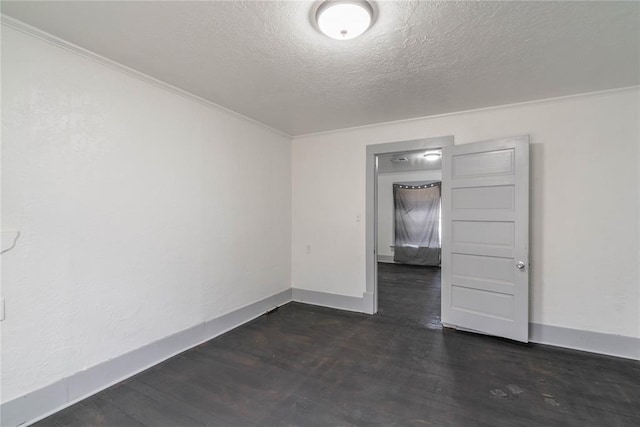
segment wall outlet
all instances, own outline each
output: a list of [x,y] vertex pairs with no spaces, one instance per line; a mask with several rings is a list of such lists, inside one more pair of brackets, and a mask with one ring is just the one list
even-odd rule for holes
[[2,298],[0,300],[0,321],[4,321],[5,319],[5,300],[6,299]]
[[308,255],[311,251],[311,247],[308,243],[305,247],[305,251]]
[[356,222],[361,222],[361,214],[356,214]]

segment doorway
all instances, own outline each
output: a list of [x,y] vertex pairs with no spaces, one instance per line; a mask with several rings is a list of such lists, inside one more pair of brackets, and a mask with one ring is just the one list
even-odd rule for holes
[[[367,146],[367,203],[366,222],[367,226],[366,253],[366,290],[364,304],[365,313],[375,314],[378,310],[378,260],[390,257],[391,248],[383,248],[383,246],[392,246],[389,241],[390,237],[381,235],[378,226],[380,220],[388,222],[391,216],[390,212],[380,212],[379,205],[379,177],[385,175],[384,184],[395,179],[401,181],[405,179],[408,173],[418,171],[421,165],[424,166],[424,154],[453,144],[453,136],[442,137],[405,141]],[[396,176],[386,175],[398,173]],[[421,181],[429,181],[429,179],[421,179]]]
[[440,270],[441,250],[440,225],[440,202],[442,167],[441,148],[424,151],[383,154],[378,156],[377,171],[377,243],[378,295],[379,312],[387,316],[411,319],[431,328],[440,324],[441,287]]
[[363,307],[365,312],[374,313],[378,312],[378,279],[377,258],[379,251],[377,224],[379,219],[377,200],[378,175],[381,156],[385,154],[409,152],[439,148],[443,149],[442,186],[442,272],[441,316],[443,326],[528,342],[529,267],[528,257],[529,163],[529,135],[521,135],[453,146],[453,137],[447,137],[367,146],[367,194],[366,289]]

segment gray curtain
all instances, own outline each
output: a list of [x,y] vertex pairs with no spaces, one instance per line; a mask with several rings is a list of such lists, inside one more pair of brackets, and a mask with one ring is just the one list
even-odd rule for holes
[[441,194],[439,182],[422,185],[413,185],[393,184],[395,227],[394,262],[418,265],[440,266],[441,251],[439,234],[440,200]]

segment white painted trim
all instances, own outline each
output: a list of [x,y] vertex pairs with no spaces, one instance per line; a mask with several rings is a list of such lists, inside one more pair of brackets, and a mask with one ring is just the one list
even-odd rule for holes
[[[373,293],[365,292],[362,298],[326,293],[302,289],[290,288],[218,317],[166,337],[135,350],[104,362],[10,401],[3,403],[0,407],[0,425],[4,427],[27,426],[63,409],[191,348],[227,332],[262,315],[269,310],[293,301],[347,311],[362,312],[373,303]],[[530,341],[541,344],[631,359],[640,361],[640,338],[628,337],[540,324],[530,323]]]
[[187,91],[155,78],[115,61],[100,55],[41,30],[9,16],[0,14],[0,22],[8,27],[25,34],[41,40],[75,54],[91,60],[116,71],[123,73],[146,83],[184,97],[199,103],[203,105],[226,113],[264,129],[277,135],[292,138],[292,136],[287,133],[225,107]]
[[291,301],[291,289],[287,289],[275,294],[184,330],[160,339],[137,349],[71,375],[54,383],[2,404],[0,408],[0,425],[4,427],[23,426],[29,425],[65,408],[176,355],[227,332],[262,315],[269,310],[287,303]]
[[586,96],[594,96],[631,90],[640,88],[640,85],[602,90],[520,102],[437,114],[392,121],[374,123],[363,125],[304,134],[292,135],[220,105],[187,91],[155,78],[110,59],[97,54],[9,16],[0,13],[0,23],[23,33],[39,39],[73,53],[87,58],[110,68],[124,73],[152,85],[193,100],[211,108],[223,111],[260,127],[281,136],[291,138],[293,142],[298,138],[328,134],[407,123],[471,113],[523,106],[533,104],[571,99]]
[[372,315],[376,313],[372,311],[373,307],[377,305],[375,301],[375,297],[374,293],[370,292],[364,292],[363,295],[363,312]]
[[373,298],[364,300],[368,305],[364,307],[364,313],[375,314],[378,308],[377,293],[377,242],[378,238],[377,233],[378,218],[377,207],[378,178],[377,163],[377,156],[383,154],[416,151],[426,149],[441,148],[454,145],[454,136],[446,136],[436,137],[369,145],[366,146],[366,216],[365,266],[366,272],[366,286],[365,293],[371,294]]
[[363,307],[364,296],[361,298],[349,296],[327,293],[303,289],[292,288],[292,301],[331,308],[362,313],[364,312]]
[[377,256],[377,260],[378,262],[389,263],[395,263],[394,260],[394,256],[392,255],[379,255]]
[[513,103],[450,112],[390,121],[373,123],[363,125],[309,133],[305,134],[293,135],[293,142],[295,143],[296,139],[301,138],[353,131],[409,123],[468,114],[504,109],[556,101],[570,100],[576,98],[602,95],[640,89],[640,85],[636,85],[625,87],[573,94],[555,97],[538,99]]
[[[636,360],[640,360],[640,338],[631,337],[588,331],[534,323],[529,323],[529,341],[534,343],[575,350]],[[292,301],[349,311],[362,312],[369,313],[365,310],[372,304],[373,294],[365,291],[362,298],[320,292],[302,289],[292,288]],[[451,325],[443,324],[443,326],[456,329],[465,330]],[[476,331],[466,330],[470,332],[479,333]]]
[[529,323],[530,342],[606,355],[636,360],[640,360],[640,338],[609,334],[602,333],[534,323]]

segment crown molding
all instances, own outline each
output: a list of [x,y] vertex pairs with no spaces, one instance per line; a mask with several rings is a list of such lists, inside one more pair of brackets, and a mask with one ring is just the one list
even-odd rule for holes
[[41,30],[16,19],[0,13],[0,22],[2,26],[6,26],[22,33],[41,40],[75,54],[91,60],[111,69],[128,75],[141,81],[156,87],[186,98],[213,109],[229,114],[277,135],[291,139],[292,135],[230,109],[163,81],[155,78],[115,61],[100,55]]
[[442,118],[459,116],[467,114],[481,113],[488,111],[493,111],[511,108],[523,107],[551,102],[555,102],[568,101],[579,98],[612,94],[629,91],[640,90],[640,85],[633,85],[623,87],[572,94],[546,98],[536,99],[519,102],[470,109],[410,118],[381,122],[367,124],[310,133],[293,135],[293,140],[319,136],[355,131],[371,129],[381,127],[433,120]]

